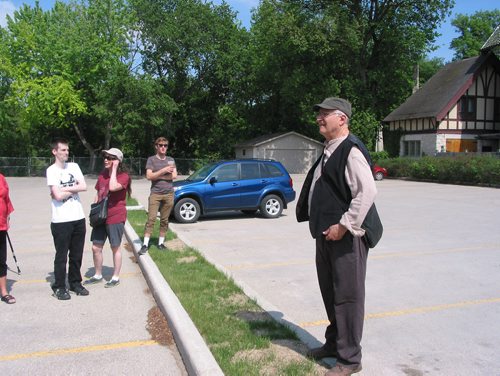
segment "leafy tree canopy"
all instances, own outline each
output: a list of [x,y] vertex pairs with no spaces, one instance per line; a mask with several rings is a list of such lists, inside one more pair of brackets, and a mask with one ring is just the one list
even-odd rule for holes
[[500,25],[500,9],[496,9],[491,11],[479,11],[471,15],[458,14],[452,21],[452,25],[456,28],[460,35],[452,40],[450,47],[455,51],[454,60],[458,60],[480,55],[481,48],[498,25]]

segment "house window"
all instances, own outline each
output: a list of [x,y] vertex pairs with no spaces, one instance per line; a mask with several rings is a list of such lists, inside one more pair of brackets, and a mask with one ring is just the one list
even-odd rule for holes
[[474,120],[476,117],[476,97],[467,96],[463,96],[460,100],[460,119],[465,120]]
[[495,122],[499,122],[500,120],[500,98],[495,98],[494,107],[494,120]]
[[404,156],[416,157],[420,157],[421,153],[421,142],[419,141],[404,141]]
[[245,156],[246,154],[246,149],[243,149],[242,151],[242,155]]

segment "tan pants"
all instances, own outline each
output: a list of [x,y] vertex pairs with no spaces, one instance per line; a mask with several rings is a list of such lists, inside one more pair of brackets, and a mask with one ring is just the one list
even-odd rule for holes
[[160,233],[166,233],[168,226],[168,220],[173,206],[174,196],[174,192],[169,192],[171,193],[163,194],[151,193],[149,197],[148,210],[148,219],[145,226],[145,233],[152,234],[158,211],[160,211]]

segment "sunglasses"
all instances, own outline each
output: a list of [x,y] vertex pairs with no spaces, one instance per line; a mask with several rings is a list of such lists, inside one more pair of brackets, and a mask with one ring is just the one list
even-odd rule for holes
[[117,158],[112,156],[106,155],[102,157],[106,160],[112,160],[110,161],[114,160],[117,160]]
[[166,144],[157,144],[158,147],[167,147],[170,145]]

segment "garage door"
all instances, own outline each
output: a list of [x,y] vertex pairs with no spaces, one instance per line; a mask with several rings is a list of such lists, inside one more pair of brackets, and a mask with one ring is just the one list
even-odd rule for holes
[[265,158],[277,160],[283,164],[289,173],[293,174],[297,174],[306,173],[313,165],[317,158],[317,151],[314,149],[265,149]]
[[447,139],[446,142],[446,151],[449,152],[476,152],[477,150],[477,141],[473,140],[455,139]]

